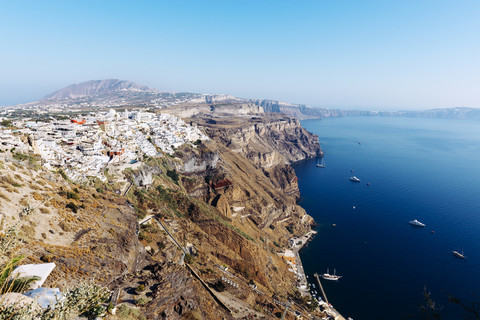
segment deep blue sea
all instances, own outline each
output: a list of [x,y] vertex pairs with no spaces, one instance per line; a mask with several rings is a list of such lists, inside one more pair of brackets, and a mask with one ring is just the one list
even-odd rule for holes
[[[474,300],[472,292],[480,293],[480,125],[478,121],[375,117],[346,117],[302,121],[302,126],[318,135],[323,150],[326,168],[317,168],[315,159],[303,161],[294,165],[299,181],[301,196],[299,204],[316,219],[318,235],[300,252],[304,268],[311,281],[315,272],[324,273],[328,267],[344,277],[337,282],[322,281],[330,302],[345,317],[350,316],[355,320],[406,319],[409,314],[418,316],[418,305],[423,303],[423,291],[425,286],[435,301],[442,306],[443,319],[451,320],[462,319],[462,311],[458,306],[448,302],[448,295],[452,294],[468,302]],[[407,222],[416,219],[426,224],[425,228],[413,227]],[[462,260],[453,256],[452,250],[463,251],[467,259]],[[353,174],[362,180],[359,184],[348,180]]]

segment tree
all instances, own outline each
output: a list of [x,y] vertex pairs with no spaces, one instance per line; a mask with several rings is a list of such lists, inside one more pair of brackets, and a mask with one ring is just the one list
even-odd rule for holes
[[2,126],[7,127],[11,127],[13,126],[13,122],[11,120],[5,119],[1,121],[0,124]]

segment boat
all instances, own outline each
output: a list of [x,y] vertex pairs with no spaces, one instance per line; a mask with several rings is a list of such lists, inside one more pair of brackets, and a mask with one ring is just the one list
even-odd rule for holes
[[339,280],[342,276],[340,276],[336,275],[335,268],[334,270],[334,274],[329,274],[329,269],[327,269],[327,273],[324,273],[322,276],[323,279],[327,280],[331,280],[335,281]]
[[466,258],[463,253],[463,251],[462,249],[462,253],[460,253],[456,251],[452,251],[453,255],[458,258],[463,259],[465,259]]
[[320,162],[317,161],[317,162],[316,166],[321,168],[325,168],[325,165],[323,157],[322,156],[322,161]]
[[416,219],[413,220],[408,222],[410,223],[410,224],[414,226],[424,227],[427,226]]
[[350,177],[350,180],[353,182],[360,182],[361,180],[355,176],[351,176],[353,177]]

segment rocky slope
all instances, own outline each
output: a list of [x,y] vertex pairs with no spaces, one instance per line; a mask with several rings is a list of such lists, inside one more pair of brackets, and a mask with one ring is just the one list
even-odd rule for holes
[[[85,184],[73,184],[62,177],[61,173],[52,173],[41,168],[38,158],[31,154],[27,160],[16,160],[9,151],[2,153],[0,194],[3,230],[16,224],[26,246],[20,249],[34,262],[47,261],[55,262],[57,266],[47,285],[60,287],[67,278],[70,283],[94,277],[98,283],[109,287],[114,294],[114,302],[138,306],[147,319],[222,319],[243,318],[249,314],[267,318],[283,312],[283,306],[276,304],[274,299],[284,301],[295,294],[295,279],[288,266],[278,254],[294,234],[303,234],[309,230],[313,221],[296,202],[299,196],[297,180],[290,162],[321,155],[318,138],[302,129],[297,120],[279,115],[228,117],[198,115],[188,120],[198,124],[213,139],[203,144],[179,148],[174,157],[144,158],[141,167],[135,170],[118,171],[114,164],[109,165],[108,184],[93,180]],[[23,214],[25,206],[33,208],[27,215]],[[222,276],[236,285],[222,282]],[[304,307],[298,307],[299,312],[308,313]],[[288,314],[286,319],[293,319],[293,314]],[[257,284],[255,290],[248,284]],[[137,219],[146,221],[138,225]]]

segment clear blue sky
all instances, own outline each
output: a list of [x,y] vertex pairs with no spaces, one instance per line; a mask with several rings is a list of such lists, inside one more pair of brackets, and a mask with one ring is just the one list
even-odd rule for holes
[[378,109],[422,109],[459,106],[480,107],[480,0],[426,0],[372,1],[366,0],[266,1],[199,1],[98,1],[31,1],[2,1],[0,12],[0,105],[29,102],[70,84],[96,79],[116,78],[138,82],[161,90],[209,93],[229,93],[240,97],[272,99],[335,108]]

